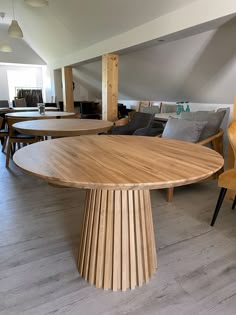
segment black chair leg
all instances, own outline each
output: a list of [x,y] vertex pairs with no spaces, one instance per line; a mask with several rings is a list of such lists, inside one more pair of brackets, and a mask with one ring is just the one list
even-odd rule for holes
[[232,205],[232,209],[233,211],[236,205],[236,194]]
[[211,223],[211,227],[212,226],[214,225],[217,218],[219,212],[227,190],[226,188],[222,188],[219,195],[215,210],[213,216]]

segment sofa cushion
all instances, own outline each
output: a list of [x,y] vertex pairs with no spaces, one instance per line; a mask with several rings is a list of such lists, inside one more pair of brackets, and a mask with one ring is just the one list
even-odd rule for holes
[[191,112],[182,112],[180,116],[181,119],[192,121],[207,121],[207,124],[203,130],[201,135],[199,139],[199,141],[207,138],[214,135],[218,132],[226,112],[226,110],[220,110],[222,111],[214,112],[203,111]]
[[169,117],[162,135],[162,138],[169,138],[173,139],[186,141],[195,143],[198,142],[201,135],[202,131],[207,124],[207,121],[193,121]]

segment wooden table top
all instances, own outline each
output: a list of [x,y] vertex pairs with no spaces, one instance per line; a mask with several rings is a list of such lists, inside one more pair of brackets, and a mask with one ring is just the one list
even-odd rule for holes
[[[7,107],[0,107],[0,112],[3,113],[11,113],[16,112],[33,111],[38,111],[38,107],[15,107],[11,108]],[[56,107],[45,107],[45,110],[48,111],[58,111],[58,108]]]
[[167,121],[169,117],[178,118],[181,116],[179,115],[178,115],[174,112],[170,113],[159,113],[155,114],[155,120],[166,121]]
[[113,126],[113,122],[102,120],[70,118],[71,119],[54,119],[36,120],[20,122],[14,124],[13,127],[18,131],[25,134],[29,134],[39,136],[52,136],[56,137],[65,136],[75,136],[87,134],[95,134],[99,132],[103,132],[109,130]]
[[216,152],[206,147],[191,143],[170,139],[162,139],[158,137],[125,136],[115,135],[91,135],[89,136],[63,138],[45,141],[30,145],[19,150],[14,154],[13,159],[16,165],[27,172],[43,179],[51,183],[72,187],[95,189],[148,189],[165,188],[184,185],[196,182],[206,178],[213,174],[223,166],[223,157]]
[[21,112],[7,113],[6,116],[9,117],[27,118],[40,119],[44,119],[56,117],[67,117],[71,116],[71,117],[75,115],[75,113],[71,112],[53,111],[46,111],[44,115],[39,114],[39,112],[37,111],[27,111],[25,112]]

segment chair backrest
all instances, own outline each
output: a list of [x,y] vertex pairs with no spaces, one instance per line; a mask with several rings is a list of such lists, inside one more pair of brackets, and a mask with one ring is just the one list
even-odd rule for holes
[[25,98],[15,98],[15,107],[26,107],[27,105]]
[[8,108],[9,106],[9,104],[8,100],[0,100],[0,107],[4,108]]
[[232,121],[228,127],[228,135],[230,143],[232,147],[235,159],[236,159],[236,121]]
[[141,111],[141,108],[145,107],[149,107],[151,105],[150,101],[140,101],[138,107],[138,111]]
[[160,109],[161,113],[171,113],[176,112],[177,106],[178,105],[172,104],[161,103]]
[[145,128],[151,127],[154,118],[154,114],[145,113],[141,112],[135,112],[132,119],[128,124],[129,125],[129,129],[133,131],[134,132],[138,129],[147,127]]
[[9,137],[11,137],[15,135],[16,134],[16,130],[13,128],[13,124],[17,123],[18,122],[29,120],[33,120],[33,118],[29,118],[21,117],[23,118],[15,117],[10,117],[6,116],[7,123],[9,132]]
[[141,107],[140,112],[153,114],[157,114],[160,113],[160,107],[158,106],[150,106],[146,107]]

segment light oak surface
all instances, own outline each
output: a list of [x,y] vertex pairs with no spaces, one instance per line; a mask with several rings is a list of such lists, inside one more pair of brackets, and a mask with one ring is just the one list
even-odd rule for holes
[[35,144],[18,151],[14,156],[14,160],[17,165],[28,172],[42,178],[47,181],[55,181],[59,184],[81,188],[132,189],[145,189],[164,188],[192,183],[208,177],[221,168],[223,164],[223,158],[216,152],[208,148],[195,144],[169,139],[163,139],[156,137],[146,137],[102,135],[96,135],[52,140]]
[[169,117],[178,118],[181,116],[176,114],[177,113],[171,112],[173,113],[159,113],[155,114],[155,119],[158,120],[166,122],[167,121]]
[[6,116],[9,117],[29,118],[36,119],[45,119],[49,118],[66,117],[72,117],[76,114],[72,112],[53,111],[46,111],[44,115],[40,114],[36,111],[28,111],[26,112],[21,112],[7,113]]
[[87,134],[95,134],[99,132],[103,132],[108,130],[112,127],[113,123],[108,121],[101,120],[85,119],[76,119],[70,118],[72,119],[59,119],[39,120],[27,121],[16,123],[13,127],[18,131],[22,133],[27,134],[42,136],[52,136],[56,137],[75,136]]
[[[6,113],[23,112],[34,111],[38,111],[38,107],[14,107],[12,108],[0,108],[0,112],[2,113]],[[58,108],[56,107],[45,107],[45,111],[58,111]]]
[[14,163],[24,170],[54,184],[84,188],[89,188],[85,204],[84,215],[78,261],[78,269],[81,275],[93,285],[100,288],[125,291],[147,283],[154,274],[157,267],[156,249],[149,189],[182,185],[192,183],[209,176],[221,167],[224,159],[215,151],[197,145],[179,141],[148,137],[116,136],[103,136],[86,136],[51,140],[36,144],[18,151],[14,156]]
[[0,211],[1,220],[0,229],[0,315],[44,315],[48,314],[59,315],[116,315],[120,314],[137,315],[152,315],[156,314],[173,315],[235,315],[236,303],[235,295],[236,289],[235,269],[236,265],[236,252],[235,248],[236,236],[235,224],[236,220],[236,211],[231,210],[232,201],[226,200],[222,207],[221,214],[214,228],[209,226],[219,191],[216,181],[207,181],[175,188],[175,198],[172,204],[166,202],[165,190],[152,190],[151,194],[154,229],[158,254],[159,271],[154,275],[149,283],[135,290],[113,293],[109,291],[98,290],[88,284],[78,273],[75,262],[80,239],[85,191],[71,188],[55,188],[23,172],[11,162],[11,172],[4,168],[5,155],[0,152],[0,196],[1,200]]

